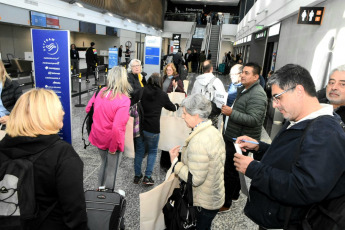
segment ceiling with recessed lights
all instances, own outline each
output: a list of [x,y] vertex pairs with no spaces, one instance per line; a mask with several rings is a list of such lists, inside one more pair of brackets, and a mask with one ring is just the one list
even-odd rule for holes
[[196,4],[213,5],[219,5],[234,6],[238,6],[240,0],[169,0],[173,3],[178,4]]

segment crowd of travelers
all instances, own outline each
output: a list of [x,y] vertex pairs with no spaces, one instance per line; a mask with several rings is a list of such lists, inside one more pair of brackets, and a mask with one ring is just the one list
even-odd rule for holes
[[[169,151],[162,151],[160,162],[162,167],[171,168],[179,180],[187,182],[189,173],[192,174],[193,206],[197,207],[196,229],[211,229],[212,221],[218,213],[229,212],[234,202],[239,199],[243,175],[251,179],[248,198],[243,212],[262,229],[282,229],[297,230],[308,224],[316,226],[318,222],[308,217],[307,213],[321,203],[344,204],[345,196],[345,64],[330,72],[327,86],[321,92],[316,92],[315,85],[308,70],[299,65],[288,64],[276,71],[269,72],[267,83],[260,81],[262,71],[259,65],[251,62],[243,64],[241,54],[225,53],[222,62],[230,66],[229,75],[231,82],[227,90],[215,75],[210,54],[189,49],[184,56],[181,51],[173,55],[171,62],[164,67],[163,74],[155,73],[148,76],[143,72],[140,59],[133,59],[128,64],[128,69],[118,65],[109,71],[106,85],[88,101],[86,112],[94,108],[93,122],[89,139],[92,145],[97,147],[101,163],[96,187],[112,188],[125,146],[125,130],[131,115],[134,119],[138,136],[134,136],[135,154],[133,165],[133,184],[155,185],[153,170],[159,152],[158,147],[160,136],[160,119],[163,108],[173,112],[182,111],[182,118],[191,131],[183,146],[176,146]],[[41,221],[20,221],[26,229],[87,229],[87,219],[83,187],[83,162],[70,144],[59,139],[58,132],[62,128],[64,113],[59,99],[53,91],[44,89],[32,89],[22,95],[17,83],[8,76],[2,62],[0,62],[0,110],[2,129],[6,129],[6,135],[0,143],[0,163],[20,157],[27,157],[40,152],[39,156],[33,163],[35,199],[39,208],[37,214]],[[285,118],[284,124],[270,145],[260,140],[268,102]],[[184,86],[182,74],[184,65],[190,72],[199,73],[189,96]],[[186,97],[181,103],[173,103],[167,94],[174,92],[184,93]],[[141,169],[146,152],[147,156],[146,170]],[[237,144],[242,153],[235,148]]]

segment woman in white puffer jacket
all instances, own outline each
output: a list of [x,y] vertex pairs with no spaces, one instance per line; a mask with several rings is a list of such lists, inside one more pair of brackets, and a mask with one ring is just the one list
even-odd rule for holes
[[[197,229],[210,229],[212,222],[218,211],[224,203],[225,199],[224,179],[225,145],[221,133],[213,126],[211,121],[207,119],[211,111],[211,103],[205,97],[200,94],[194,94],[184,99],[181,105],[183,108],[183,113],[182,117],[185,121],[188,127],[193,128],[192,132],[185,142],[185,144],[182,149],[182,153],[181,162],[177,162],[174,167],[174,171],[182,180],[187,181],[189,171],[193,176],[193,198],[194,206],[198,206]],[[170,152],[171,162],[177,157],[180,146],[175,146]]]

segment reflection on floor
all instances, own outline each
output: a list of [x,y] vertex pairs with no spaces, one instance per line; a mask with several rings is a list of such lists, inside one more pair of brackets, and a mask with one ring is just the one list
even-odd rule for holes
[[[119,167],[115,189],[122,189],[126,192],[127,206],[125,216],[125,221],[126,229],[131,230],[140,230],[140,223],[139,194],[148,191],[154,187],[133,184],[134,170],[134,166],[133,159],[123,157],[122,161]],[[97,175],[100,164],[100,159],[96,147],[90,146],[86,149],[83,148],[83,144],[81,138],[81,128],[85,115],[85,107],[81,108],[73,106],[78,103],[78,97],[74,97],[72,101],[72,109],[73,113],[72,118],[73,142],[73,146],[84,162],[84,190],[91,190],[96,189]],[[218,214],[213,222],[212,229],[223,230],[258,230],[257,226],[243,214],[243,208],[246,202],[246,198],[242,193],[239,199],[231,208],[230,212],[222,214]],[[153,178],[156,182],[155,187],[165,180],[165,171],[160,168],[159,164],[160,154],[159,150],[157,157],[156,163],[153,174]],[[219,77],[225,85],[227,90],[230,80],[229,76],[220,76]],[[82,103],[86,104],[92,95],[93,91],[82,96]],[[190,91],[195,79],[195,75],[189,76],[190,82],[190,86],[188,91]],[[263,139],[268,140],[269,139],[266,133],[263,133]],[[83,81],[83,88],[85,88],[85,84]],[[144,164],[146,164],[146,160],[144,160]],[[147,167],[143,164],[143,168]]]

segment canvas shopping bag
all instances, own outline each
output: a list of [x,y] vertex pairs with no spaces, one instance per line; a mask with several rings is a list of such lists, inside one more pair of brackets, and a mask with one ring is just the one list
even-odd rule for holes
[[179,178],[173,172],[167,180],[158,186],[147,192],[139,194],[140,200],[140,230],[161,230],[165,229],[165,225],[164,216],[162,210],[166,203],[169,197],[171,196],[174,189],[179,187]]
[[174,147],[178,145],[183,146],[185,142],[191,131],[191,129],[187,127],[187,126],[184,120],[180,117],[177,116],[178,112],[170,112],[170,115],[166,116],[161,116],[160,121],[160,136],[158,146],[159,149],[166,151],[168,151]]
[[1,123],[0,128],[0,140],[2,140],[5,136],[6,135],[6,131],[4,130],[2,130],[2,126],[3,126]]
[[128,157],[129,158],[134,158],[135,156],[134,144],[133,133],[134,118],[130,116],[126,125],[125,140],[124,152],[124,156]]

